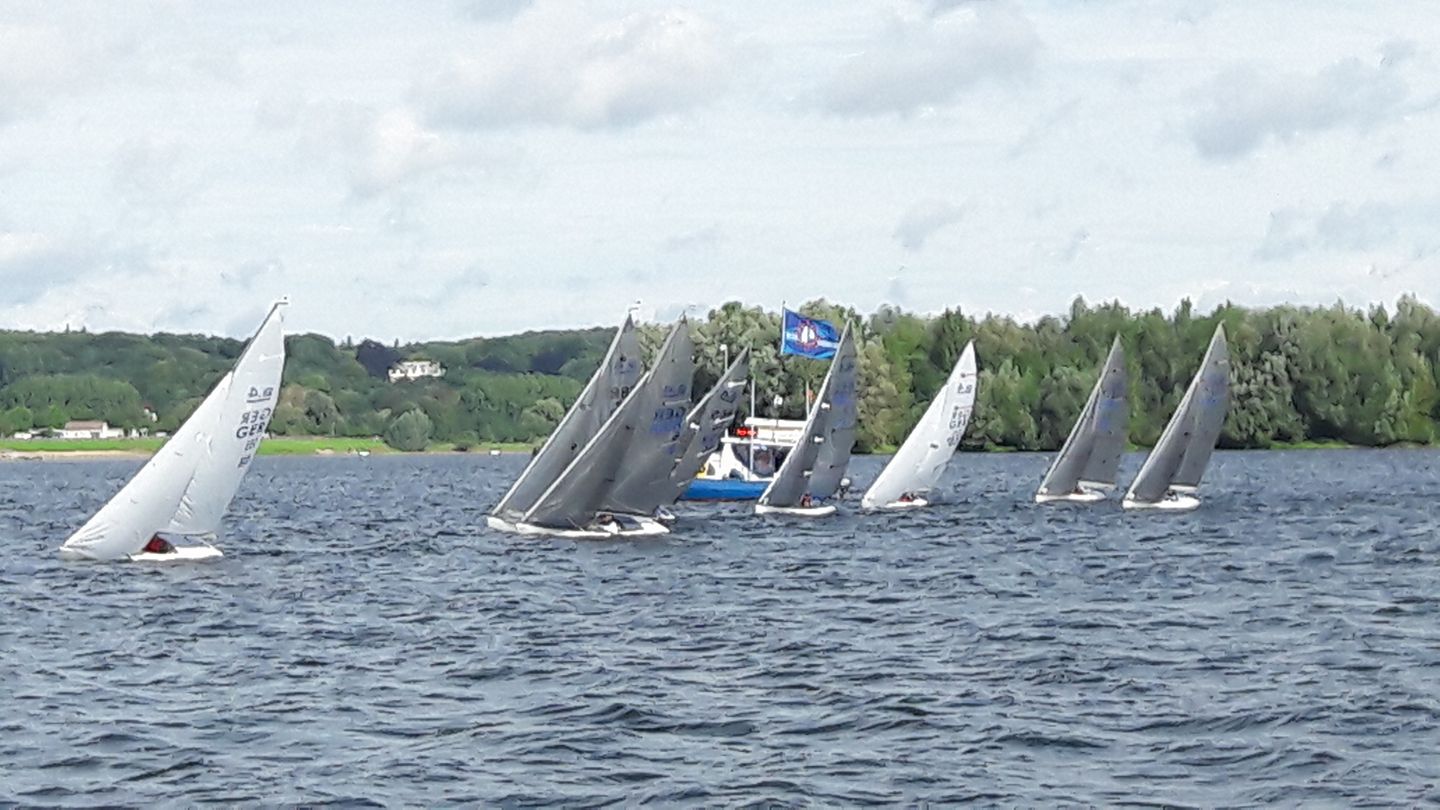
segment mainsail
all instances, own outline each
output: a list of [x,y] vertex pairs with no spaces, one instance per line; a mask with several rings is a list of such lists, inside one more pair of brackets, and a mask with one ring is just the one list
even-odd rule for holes
[[282,302],[275,305],[231,372],[226,374],[179,429],[123,488],[61,546],[62,555],[112,561],[138,552],[156,532],[189,535],[214,535],[265,431],[277,399],[284,359]]
[[204,453],[172,519],[164,531],[184,535],[214,535],[252,460],[278,402],[284,364],[283,320],[278,303],[239,358],[229,380],[228,388]]
[[1099,489],[1113,486],[1128,434],[1128,379],[1121,340],[1116,335],[1100,375],[1078,419],[1041,483],[1038,494],[1042,496],[1062,496],[1071,494],[1084,484]]
[[952,456],[969,422],[977,390],[977,373],[973,341],[967,344],[948,378],[908,437],[862,498],[862,507],[877,508],[894,502],[907,493],[916,494],[930,490],[935,486]]
[[1216,329],[1200,368],[1187,390],[1178,407],[1124,498],[1139,504],[1156,503],[1165,497],[1168,490],[1193,491],[1199,484],[1222,428],[1228,406],[1229,366],[1228,348],[1222,323]]
[[575,459],[617,409],[636,384],[642,374],[638,334],[632,319],[628,316],[614,337],[599,367],[570,409],[502,499],[491,511],[491,515],[518,518],[533,507],[540,497]]
[[855,345],[847,324],[817,398],[795,447],[786,457],[776,475],[757,502],[764,506],[795,507],[806,493],[823,501],[838,490],[852,451],[856,424],[857,359]]
[[662,504],[675,503],[704,465],[707,458],[720,446],[721,440],[738,411],[741,395],[749,375],[749,349],[745,348],[712,388],[687,415],[679,443],[684,450],[669,472],[669,490]]
[[694,372],[693,345],[688,325],[682,320],[672,331],[657,356],[655,364],[596,435],[524,516],[524,523],[551,527],[580,528],[591,522],[600,510],[648,516],[659,506],[669,489],[667,476],[681,450],[679,440],[685,415],[691,404],[690,387]]

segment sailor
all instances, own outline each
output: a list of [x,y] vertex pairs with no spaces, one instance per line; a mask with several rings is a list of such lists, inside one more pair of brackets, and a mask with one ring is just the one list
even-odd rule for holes
[[799,505],[802,508],[811,508],[814,504],[812,496],[808,491],[800,496]]
[[164,539],[157,532],[145,545],[142,550],[147,553],[166,554],[175,552],[175,546]]
[[899,496],[898,501],[902,503],[909,503],[915,501],[915,495],[910,492],[904,492]]

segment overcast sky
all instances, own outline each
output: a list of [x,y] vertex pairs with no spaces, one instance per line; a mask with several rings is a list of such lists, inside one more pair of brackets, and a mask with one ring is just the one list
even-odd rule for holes
[[869,311],[884,301],[926,313],[952,306],[1028,317],[1065,311],[1074,296],[1170,309],[1185,295],[1207,308],[1228,298],[1246,304],[1392,301],[1407,290],[1440,304],[1440,10],[1436,2],[1138,0],[1125,2],[967,0],[648,2],[548,0],[437,0],[433,2],[106,2],[5,0],[0,7],[0,328],[249,333],[274,297],[289,293],[291,330],[408,340],[502,334],[526,329],[615,323],[635,299],[652,319],[737,298],[771,307],[821,296]]

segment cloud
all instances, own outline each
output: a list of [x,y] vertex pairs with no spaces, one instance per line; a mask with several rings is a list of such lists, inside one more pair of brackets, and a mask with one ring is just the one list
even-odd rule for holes
[[463,0],[459,4],[460,13],[467,18],[481,22],[507,21],[515,17],[527,9],[532,5],[533,0]]
[[1079,255],[1083,247],[1090,237],[1088,229],[1081,228],[1074,231],[1056,254],[1060,261],[1067,264],[1074,262]]
[[904,212],[892,236],[908,251],[920,251],[928,238],[941,229],[960,220],[964,214],[964,208],[945,201],[931,200],[917,203]]
[[584,19],[579,7],[568,3],[539,3],[517,17],[497,43],[482,43],[416,91],[432,121],[442,125],[464,128],[490,129],[539,124],[566,126],[585,130],[630,127],[664,115],[681,113],[710,102],[723,91],[730,68],[728,48],[718,29],[700,16],[681,10],[635,13],[618,20],[595,22]]
[[1396,67],[1404,61],[1404,48],[1389,48],[1378,66],[1371,66],[1351,57],[1331,65],[1312,75],[1263,71],[1252,64],[1228,69],[1214,78],[1203,92],[1209,99],[1190,121],[1190,135],[1200,155],[1210,159],[1231,160],[1247,156],[1272,138],[1286,143],[1304,134],[1348,127],[1366,131],[1401,113],[1409,92]]
[[255,122],[262,129],[298,132],[295,149],[308,162],[340,163],[353,196],[364,199],[401,188],[422,179],[458,169],[483,159],[479,151],[449,134],[428,129],[408,107],[380,109],[349,101],[305,101],[293,99],[269,98],[256,107]]
[[893,18],[885,30],[860,53],[850,58],[821,90],[822,106],[832,113],[848,116],[907,115],[923,108],[951,103],[966,89],[986,79],[1008,79],[1027,74],[1033,66],[1041,44],[1031,20],[1007,3],[966,3],[963,9],[954,11],[937,6],[935,15]]
[[1336,202],[1318,214],[1309,214],[1296,209],[1283,209],[1272,212],[1264,240],[1254,253],[1256,258],[1268,261],[1289,259],[1311,251],[1350,252],[1363,252],[1393,245],[1399,236],[1401,212],[1392,205],[1369,202],[1356,206],[1343,202]]
[[54,94],[77,89],[85,75],[89,46],[69,35],[60,26],[11,24],[0,20],[0,122],[11,120],[23,113],[41,106]]
[[0,303],[6,306],[30,304],[54,289],[61,288],[94,275],[128,272],[148,265],[143,251],[129,248],[107,248],[93,244],[62,244],[43,233],[0,233]]
[[666,238],[663,242],[662,247],[666,252],[712,252],[716,250],[722,241],[722,234],[718,225],[713,223],[702,228]]

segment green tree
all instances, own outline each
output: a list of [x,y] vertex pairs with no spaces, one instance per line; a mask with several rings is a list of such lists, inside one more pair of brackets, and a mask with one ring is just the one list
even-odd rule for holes
[[384,434],[384,442],[391,447],[406,452],[415,452],[422,451],[428,446],[432,431],[432,424],[428,416],[420,409],[412,409],[400,415],[391,421]]

